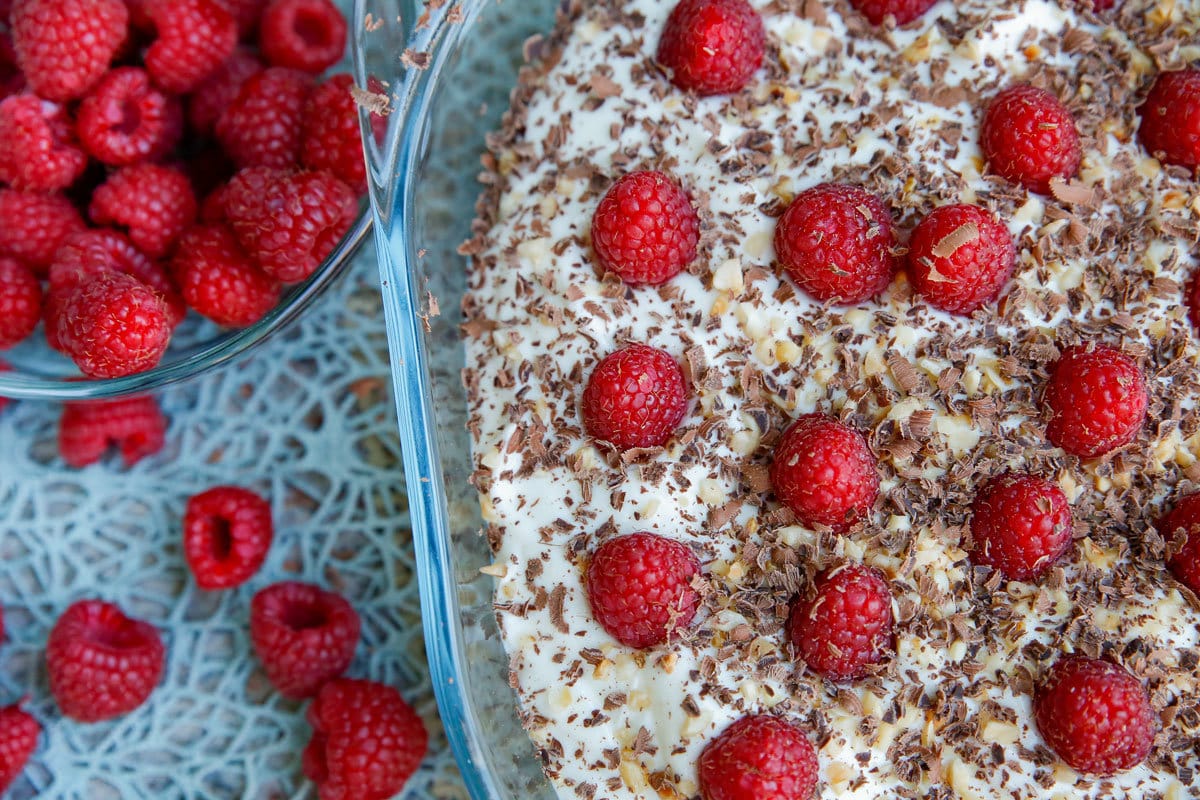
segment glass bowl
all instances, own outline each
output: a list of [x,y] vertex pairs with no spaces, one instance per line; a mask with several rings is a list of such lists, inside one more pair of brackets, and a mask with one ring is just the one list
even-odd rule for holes
[[441,713],[468,789],[474,800],[541,800],[555,797],[519,720],[516,697],[508,682],[508,660],[499,636],[492,605],[492,579],[479,570],[491,562],[476,492],[467,480],[472,472],[465,391],[459,375],[466,359],[459,333],[461,300],[466,286],[467,259],[456,250],[470,236],[486,134],[497,129],[516,81],[525,42],[534,34],[550,32],[559,0],[478,0],[426,5],[416,0],[357,0],[354,28],[365,32],[355,54],[359,86],[372,76],[386,83],[390,107],[386,137],[367,146],[372,201],[419,576],[427,654]]
[[[310,278],[287,289],[274,309],[253,325],[240,329],[224,329],[192,312],[174,333],[170,345],[159,364],[151,370],[119,378],[105,379],[83,379],[70,359],[49,347],[40,329],[14,348],[0,351],[0,360],[8,363],[12,370],[0,371],[0,397],[59,400],[100,399],[147,392],[186,380],[237,360],[295,320],[325,292],[347,268],[371,228],[372,218],[365,202],[349,231]],[[344,61],[329,72],[349,71],[354,35],[361,29],[350,28]],[[334,0],[350,22],[354,0]]]

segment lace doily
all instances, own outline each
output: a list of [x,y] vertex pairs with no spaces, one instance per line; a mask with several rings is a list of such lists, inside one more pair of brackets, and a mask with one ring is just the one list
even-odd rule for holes
[[[0,647],[0,705],[28,696],[27,707],[44,726],[37,753],[8,794],[13,798],[303,798],[317,795],[300,771],[300,754],[309,734],[301,704],[274,694],[253,656],[248,636],[248,604],[256,589],[283,578],[309,580],[344,593],[362,617],[362,638],[348,675],[395,684],[423,717],[431,733],[429,754],[403,796],[460,800],[467,798],[442,734],[425,664],[418,596],[374,256],[368,245],[349,274],[291,330],[266,344],[248,361],[160,395],[170,423],[165,450],[126,470],[116,456],[78,472],[64,468],[55,446],[58,406],[16,401],[0,414],[0,591],[7,637]],[[49,629],[68,603],[86,597],[106,598],[159,627],[169,650],[165,677],[145,706],[112,722],[85,725],[62,717],[48,692],[43,650]],[[264,493],[272,503],[277,537],[265,566],[250,583],[228,592],[204,593],[191,582],[181,551],[181,515],[187,496],[222,482],[244,485]]]

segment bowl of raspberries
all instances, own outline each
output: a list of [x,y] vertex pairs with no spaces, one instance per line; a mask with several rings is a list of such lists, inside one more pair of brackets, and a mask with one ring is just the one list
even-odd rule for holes
[[95,398],[142,392],[190,377],[239,357],[293,320],[338,277],[369,230],[363,149],[352,77],[346,71],[348,1],[316,0],[0,0],[0,397]]

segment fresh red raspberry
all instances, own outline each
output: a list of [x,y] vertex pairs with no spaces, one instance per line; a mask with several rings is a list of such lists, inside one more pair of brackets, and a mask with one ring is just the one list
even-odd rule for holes
[[427,750],[427,733],[421,718],[405,703],[396,688],[373,682],[340,678],[326,683],[306,712],[306,718],[314,733],[303,752],[302,767],[304,774],[317,785],[320,800],[386,800],[398,794],[418,767]]
[[762,19],[746,0],[681,0],[671,12],[664,27],[657,51],[657,61],[672,71],[671,80],[679,88],[702,95],[711,95],[737,92],[744,87],[762,63],[765,46],[765,33]]
[[840,184],[821,184],[798,194],[778,222],[774,236],[774,244],[779,261],[794,282],[818,301],[853,304],[875,297],[885,289],[892,280],[898,265],[894,250],[896,244],[893,219],[890,211],[880,198],[858,187]]
[[171,253],[179,237],[197,218],[197,202],[187,175],[178,169],[154,164],[136,164],[118,170],[93,192],[89,213],[93,221],[102,225],[115,225],[126,229],[132,242],[151,258],[163,258]]
[[222,0],[174,0],[147,5],[146,10],[157,31],[157,38],[146,51],[144,60],[146,68],[156,84],[167,91],[180,94],[192,91],[214,72],[234,51],[238,39],[237,22]]
[[115,272],[93,278],[66,293],[58,310],[57,341],[85,375],[97,378],[118,377],[144,371],[157,365],[168,344],[171,331],[166,303],[158,292],[131,276]]
[[875,501],[879,486],[876,458],[860,433],[824,414],[810,414],[799,417],[786,431],[776,445],[769,473],[776,497],[795,513],[800,523],[807,526],[826,525],[838,533],[844,532],[866,516]]
[[809,669],[831,681],[844,681],[863,678],[872,666],[880,662],[892,645],[893,625],[890,589],[882,573],[875,569],[861,564],[847,564],[817,575],[811,596],[796,599],[787,623],[789,639]]
[[610,635],[626,646],[640,648],[661,644],[686,629],[695,615],[700,597],[693,583],[700,574],[700,564],[690,549],[682,543],[649,533],[635,533],[611,538],[596,549],[586,571],[586,589],[593,616]]
[[1006,473],[989,480],[977,493],[972,505],[971,530],[973,540],[972,559],[974,563],[993,567],[1010,580],[1028,581],[1036,579],[1062,557],[1072,544],[1072,516],[1068,500],[1060,487],[1052,482],[1032,475]]
[[262,589],[254,597],[251,604],[250,629],[252,643],[271,683],[286,697],[299,698],[312,696],[327,682],[341,675],[351,663],[360,632],[359,616],[344,598],[314,585],[296,582],[280,582]]
[[[1194,272],[1185,289],[1185,300],[1189,320],[1195,329],[1200,333],[1200,269]],[[0,247],[0,252],[2,252],[2,247]]]
[[33,95],[16,95],[0,101],[0,180],[19,190],[56,191],[70,186],[84,171],[87,165],[87,156],[77,145],[70,120],[64,107],[56,103],[44,101]]
[[146,71],[137,67],[122,67],[110,71],[80,104],[76,116],[76,133],[85,151],[109,166],[123,166],[145,161],[155,161],[167,154],[178,142],[182,134],[182,108],[178,98],[164,93],[153,86]]
[[261,496],[249,490],[234,486],[218,486],[191,497],[187,502],[183,524],[185,557],[199,588],[208,590],[233,588],[244,583],[256,573],[266,559],[273,537],[273,525],[270,506]]
[[154,397],[140,396],[112,400],[68,402],[64,404],[59,426],[58,441],[60,453],[65,463],[74,468],[81,468],[99,461],[112,445],[120,450],[125,467],[131,466],[143,458],[158,452],[164,445],[167,422]]
[[1159,73],[1140,110],[1139,137],[1146,150],[1166,163],[1185,167],[1194,171],[1200,169],[1200,67],[1192,67],[1182,70]]
[[1016,249],[1008,229],[990,211],[974,205],[960,204],[937,207],[917,225],[910,237],[908,260],[909,276],[916,290],[930,306],[952,313],[967,315],[996,298],[1011,277],[1015,265]]
[[85,229],[85,223],[74,205],[64,195],[26,192],[0,188],[0,255],[18,259],[41,274],[47,270],[59,248],[67,237]]
[[172,270],[179,280],[186,303],[203,316],[225,327],[244,327],[255,323],[278,304],[281,288],[279,282],[263,273],[240,249],[232,233],[223,224],[195,226],[185,234],[172,264]]
[[56,622],[49,635],[46,647],[46,658],[51,692],[64,715],[83,722],[101,721],[125,714],[141,706],[149,697],[162,676],[165,658],[165,649],[158,631],[148,623],[128,617],[117,605],[97,600],[84,600],[72,604]]
[[367,188],[365,162],[361,134],[359,128],[356,103],[350,92],[353,82],[351,75],[340,74],[332,76],[310,94],[305,112],[302,130],[301,161],[306,168],[317,170],[326,170],[345,183],[359,195],[365,194]]
[[41,727],[34,717],[22,709],[18,703],[0,709],[0,794],[6,792],[23,770],[29,759],[35,751],[41,731]]
[[1176,536],[1181,534],[1184,538],[1182,545],[1168,560],[1168,567],[1178,580],[1200,596],[1200,492],[1194,492],[1180,499],[1174,508],[1155,523],[1156,529],[1168,544],[1173,546]]
[[18,62],[29,84],[38,95],[49,100],[66,101],[82,97],[105,73],[127,36],[128,12],[123,0],[15,0],[11,15],[12,36]]
[[42,289],[36,275],[28,268],[16,260],[0,256],[0,350],[12,347],[27,338],[36,327],[41,318],[42,300]]
[[[350,188],[326,172],[289,173],[271,170],[244,170],[231,181],[225,204],[226,218],[244,250],[267,275],[286,283],[293,283],[307,279],[316,271],[349,229],[358,212],[358,199]],[[249,189],[262,184],[262,194],[251,194]]]
[[632,344],[605,357],[591,374],[582,396],[582,415],[585,428],[590,436],[609,443],[622,450],[660,446],[668,441],[686,413],[688,394],[678,362],[666,352],[643,344]]
[[698,761],[698,775],[702,797],[706,800],[809,800],[818,781],[818,761],[816,751],[809,739],[799,728],[779,718],[767,715],[744,716],[728,727],[704,748]]
[[1009,87],[996,95],[988,105],[982,122],[980,145],[991,171],[1034,192],[1050,194],[1050,179],[1056,177],[1068,180],[1077,174],[1081,158],[1081,146],[1074,119],[1055,95],[1046,90],[1023,84]]
[[1148,398],[1145,377],[1135,361],[1117,349],[1104,344],[1089,343],[1066,348],[1055,366],[1043,397],[1043,406],[1049,410],[1046,436],[1052,444],[1082,458],[1098,457],[1134,440],[1146,417]]
[[259,166],[289,168],[299,165],[304,107],[313,85],[312,78],[305,73],[280,67],[270,67],[248,78],[233,101],[218,118],[215,129],[217,139],[239,168]]
[[263,12],[260,22],[259,39],[261,51],[270,65],[296,69],[315,74],[320,73],[338,62],[343,57],[347,35],[347,23],[339,9],[329,0],[272,0]]
[[207,136],[212,134],[217,121],[223,111],[235,100],[246,80],[262,71],[264,67],[255,54],[244,48],[238,48],[188,99],[188,117],[193,130],[200,135]]
[[660,284],[675,276],[695,259],[699,234],[699,219],[686,193],[660,171],[639,171],[624,175],[612,185],[595,210],[592,221],[592,243],[598,262],[604,270],[615,273],[629,284]]
[[1109,661],[1078,656],[1067,656],[1058,660],[1035,691],[1034,711],[1037,727],[1048,745],[1060,758],[1077,771],[1099,776],[1107,776],[1135,767],[1146,759],[1151,749],[1157,728],[1156,716],[1148,694],[1141,681],[1121,666]]
[[850,4],[866,17],[873,25],[881,25],[887,16],[892,15],[897,25],[904,25],[920,17],[935,4],[937,0],[850,0]]

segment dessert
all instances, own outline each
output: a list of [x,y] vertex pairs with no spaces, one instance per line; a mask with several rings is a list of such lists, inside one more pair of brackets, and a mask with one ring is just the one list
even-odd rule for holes
[[[496,608],[524,721],[561,798],[731,798],[728,773],[766,753],[795,798],[812,786],[800,739],[815,747],[820,798],[1188,798],[1200,794],[1200,603],[1176,576],[1192,527],[1154,524],[1200,480],[1198,340],[1187,313],[1200,227],[1200,191],[1185,142],[1146,148],[1168,111],[1186,139],[1190,116],[1174,106],[1143,123],[1138,110],[1160,75],[1183,70],[1199,58],[1200,9],[1135,0],[1101,12],[1075,0],[904,4],[905,28],[878,27],[866,18],[888,3],[751,2],[765,29],[761,63],[738,89],[674,86],[659,44],[674,2],[567,2],[555,33],[529,46],[532,57],[490,155],[464,309],[474,474],[495,555]],[[659,644],[626,645],[597,620],[587,586],[590,561],[606,542],[645,533],[688,546],[701,570],[665,621]],[[650,249],[649,279],[601,264],[592,218],[624,175],[655,171],[689,197],[699,222],[695,257],[662,281],[669,259]],[[596,437],[581,396],[601,361],[632,345],[672,354],[685,376],[687,410],[663,443],[631,447]],[[1050,712],[1073,668],[1085,702],[1062,731]],[[873,632],[854,660],[822,659],[820,649],[862,630]],[[629,204],[629,223],[654,235],[652,194]],[[841,609],[813,610],[828,585],[849,586]],[[820,447],[790,444],[793,426],[821,427]],[[1012,491],[983,491],[1009,472],[1037,479]],[[1023,153],[1018,130],[1047,133],[1043,147]],[[1022,92],[993,109],[996,96],[1025,83],[1042,92]],[[891,606],[879,606],[877,580],[887,585]],[[999,125],[983,151],[985,117]],[[1094,702],[1115,685],[1121,701]],[[636,586],[621,609],[637,609]]]

